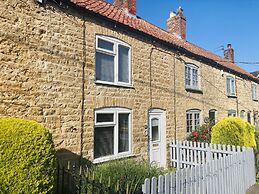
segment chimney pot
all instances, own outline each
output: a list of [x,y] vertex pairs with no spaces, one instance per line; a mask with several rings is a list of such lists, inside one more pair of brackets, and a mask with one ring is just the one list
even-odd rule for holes
[[179,7],[176,12],[170,12],[170,16],[168,20],[167,21],[167,31],[173,34],[175,34],[179,36],[181,38],[185,40],[186,38],[186,19],[184,15],[183,14],[183,9],[180,7]]

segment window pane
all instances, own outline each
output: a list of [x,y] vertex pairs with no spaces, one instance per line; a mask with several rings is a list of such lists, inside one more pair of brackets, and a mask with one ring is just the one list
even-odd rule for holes
[[191,113],[187,113],[187,132],[191,132],[192,130],[192,114]]
[[97,122],[96,120],[97,123],[108,122],[113,122],[114,118],[113,116],[115,115],[112,113],[97,113]]
[[235,85],[233,77],[231,80],[231,94],[234,95],[235,93]]
[[95,127],[94,132],[94,158],[97,158],[114,154],[114,127]]
[[114,44],[110,42],[100,39],[98,39],[98,48],[101,48],[106,50],[113,51],[114,49]]
[[196,87],[198,86],[198,73],[197,69],[194,69],[192,70],[193,72],[192,76],[193,74],[193,79],[192,77],[193,81],[193,85],[191,86]]
[[185,67],[185,82],[186,86],[190,86],[191,84],[191,79],[190,76],[191,78],[190,71],[190,67],[186,66]]
[[256,99],[256,85],[252,85],[252,98],[255,99]]
[[151,118],[151,123],[152,137],[152,141],[156,141],[159,140],[159,120],[157,118],[153,118],[152,120]]
[[231,94],[230,85],[230,78],[227,78],[227,94]]
[[125,152],[129,151],[129,115],[128,113],[126,114],[123,113],[119,114],[119,136],[118,140],[119,138],[119,143],[118,147],[119,153],[121,152]]
[[118,80],[121,82],[129,83],[129,48],[121,45],[119,45],[119,58],[118,71],[119,75]]
[[236,115],[236,111],[234,110],[229,110],[228,112],[228,116],[232,116],[235,117]]
[[215,111],[210,111],[209,114],[209,121],[213,123],[215,123]]
[[200,122],[199,113],[194,113],[194,127],[196,130],[199,126]]
[[105,81],[114,82],[114,56],[112,56],[105,54],[97,52],[96,53],[96,80],[97,80]]
[[241,111],[240,114],[240,118],[245,119],[245,111]]

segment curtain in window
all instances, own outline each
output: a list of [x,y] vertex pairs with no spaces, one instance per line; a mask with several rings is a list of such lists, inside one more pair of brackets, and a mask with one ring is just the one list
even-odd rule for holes
[[94,158],[97,158],[114,154],[114,127],[95,127],[94,132]]
[[231,94],[231,91],[230,86],[231,88],[230,83],[230,78],[227,78],[227,94]]
[[124,152],[130,151],[129,150],[129,114],[127,113],[120,113],[119,116],[119,134],[118,132],[119,138],[118,137],[119,141],[118,146],[119,153]]
[[97,52],[96,53],[96,80],[106,81],[113,82],[114,82],[114,56],[109,55]]
[[126,46],[119,45],[118,50],[119,48],[119,59],[118,68],[119,74],[118,81],[121,82],[129,83],[129,48],[125,47]]

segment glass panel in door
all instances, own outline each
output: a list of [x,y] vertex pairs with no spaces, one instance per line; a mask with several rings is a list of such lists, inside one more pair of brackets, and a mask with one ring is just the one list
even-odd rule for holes
[[151,125],[152,137],[152,141],[158,141],[160,140],[159,123],[159,119],[157,118],[152,118],[151,121]]

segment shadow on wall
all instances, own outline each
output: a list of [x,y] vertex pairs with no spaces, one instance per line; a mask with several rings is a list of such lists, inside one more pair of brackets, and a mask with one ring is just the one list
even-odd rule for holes
[[92,167],[93,166],[92,162],[88,160],[83,158],[80,161],[80,156],[68,150],[64,149],[61,149],[57,151],[56,155],[58,163],[57,176],[57,182],[56,193],[59,194],[75,194],[79,193],[80,187],[80,174],[86,170],[87,169]]

